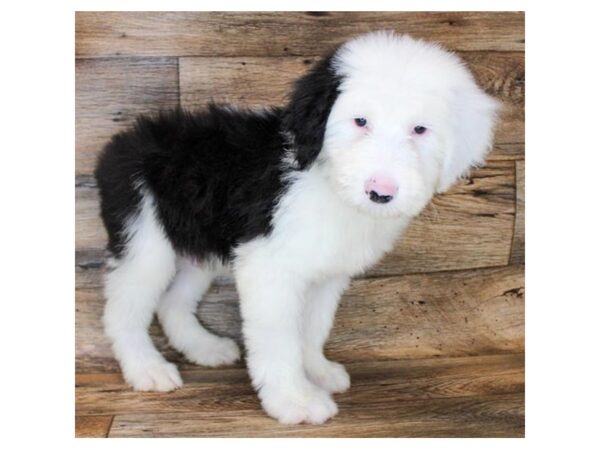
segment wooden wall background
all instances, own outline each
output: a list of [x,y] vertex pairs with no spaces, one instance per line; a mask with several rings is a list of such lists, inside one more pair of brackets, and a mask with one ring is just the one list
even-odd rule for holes
[[[282,430],[256,414],[257,425],[235,423],[231,432],[217,425],[196,429],[180,399],[175,407],[141,405],[119,382],[117,366],[101,328],[102,295],[101,284],[106,236],[98,215],[98,193],[92,174],[96,154],[112,134],[129,126],[137,114],[180,105],[192,109],[212,99],[254,106],[283,104],[291,83],[330,48],[361,32],[388,28],[441,43],[464,58],[484,89],[504,102],[504,111],[496,133],[496,143],[486,165],[446,194],[437,196],[390,255],[369,273],[354,282],[342,302],[327,353],[333,358],[357,364],[358,373],[372,373],[378,367],[390,374],[390,361],[401,361],[411,367],[429,367],[432,374],[451,361],[463,368],[462,377],[473,377],[472,368],[493,367],[512,373],[508,388],[496,379],[476,392],[492,395],[504,406],[501,425],[487,423],[487,435],[519,435],[523,432],[524,270],[524,18],[523,13],[401,13],[397,12],[333,13],[159,13],[88,12],[76,13],[76,350],[78,435],[133,435],[220,435],[295,434],[298,430]],[[240,338],[236,294],[230,280],[220,280],[200,307],[200,319],[218,333]],[[428,426],[406,427],[401,420],[367,429],[367,435],[451,435],[470,434],[464,422],[455,430],[442,420],[436,430],[425,404],[415,408]],[[159,348],[172,360],[181,365],[191,379],[200,380],[212,371],[192,367],[167,346],[160,330],[155,324],[151,330]],[[302,429],[312,435],[348,435],[356,424],[346,430],[342,427]],[[464,384],[457,384],[461,400],[451,408],[469,410]],[[119,385],[117,398],[103,393],[108,385]],[[243,375],[239,375],[249,401],[253,401]],[[491,411],[488,402],[474,405]],[[446,401],[457,396],[445,391]],[[228,413],[225,407],[210,414]],[[206,414],[195,407],[192,414]],[[224,370],[222,377],[236,376]]]

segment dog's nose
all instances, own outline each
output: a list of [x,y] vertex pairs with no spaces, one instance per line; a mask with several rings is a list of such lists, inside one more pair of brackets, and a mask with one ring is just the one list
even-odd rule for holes
[[376,176],[369,179],[365,184],[365,193],[369,196],[370,200],[376,203],[387,203],[391,201],[398,191],[398,187],[392,179],[385,177]]
[[376,191],[371,191],[370,190],[369,195],[370,200],[376,203],[387,203],[393,199],[393,196],[389,195],[380,195],[375,192]]

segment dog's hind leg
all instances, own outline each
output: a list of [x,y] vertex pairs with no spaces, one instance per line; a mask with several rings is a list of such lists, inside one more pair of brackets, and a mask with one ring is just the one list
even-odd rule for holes
[[196,364],[208,366],[217,366],[231,363],[240,358],[240,351],[236,343],[231,339],[214,335],[205,329],[198,321],[195,315],[197,304],[210,286],[215,274],[208,264],[204,265],[197,264],[185,258],[179,258],[178,263],[178,272],[171,286],[160,301],[158,308],[158,317],[164,331],[173,347],[182,353],[190,361]]
[[170,391],[182,385],[182,381],[176,367],[165,360],[155,347],[147,331],[161,295],[166,290],[175,272],[176,254],[156,220],[152,198],[148,195],[144,195],[139,211],[128,227],[128,239],[124,255],[116,261],[113,268],[106,276],[105,292],[107,300],[103,319],[106,333],[111,340],[114,353],[120,364],[125,380],[136,390]]

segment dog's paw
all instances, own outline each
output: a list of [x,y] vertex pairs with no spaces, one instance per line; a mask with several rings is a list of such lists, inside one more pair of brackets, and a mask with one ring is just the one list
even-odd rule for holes
[[342,364],[328,360],[324,358],[317,363],[307,364],[306,369],[307,374],[310,380],[328,392],[333,393],[339,393],[344,392],[349,389],[351,383],[350,381],[350,377],[345,368]]
[[280,389],[272,390],[264,387],[259,393],[263,407],[268,414],[283,424],[297,424],[302,423],[321,424],[337,414],[338,410],[337,406],[329,394],[325,391],[307,382],[305,387],[301,388]]
[[214,367],[231,364],[240,359],[241,354],[238,346],[233,339],[211,335],[192,346],[187,347],[190,348],[183,353],[190,362],[200,365]]
[[153,361],[146,364],[142,364],[132,369],[126,369],[122,372],[126,382],[133,387],[134,390],[141,391],[151,391],[168,392],[180,388],[183,384],[181,377],[175,365],[164,361]]

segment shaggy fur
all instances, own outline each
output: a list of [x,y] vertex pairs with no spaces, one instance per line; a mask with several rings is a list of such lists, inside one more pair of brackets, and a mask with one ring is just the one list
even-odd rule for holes
[[140,117],[133,130],[116,135],[99,158],[96,175],[101,192],[111,194],[102,196],[102,216],[109,234],[109,249],[116,255],[121,256],[126,246],[127,235],[125,231],[127,220],[139,211],[141,187],[146,189],[154,196],[157,215],[174,249],[180,254],[204,260],[214,256],[224,262],[230,259],[234,246],[270,231],[272,214],[276,201],[284,188],[283,171],[280,163],[284,155],[284,143],[280,133],[282,114],[280,109],[266,110],[260,113],[235,110],[225,106],[209,105],[206,110],[194,113],[178,110],[160,113],[157,117]]
[[109,236],[108,248],[114,256],[106,277],[105,329],[127,382],[139,390],[169,391],[182,385],[178,371],[154,347],[147,330],[155,312],[172,346],[194,363],[212,366],[234,362],[241,355],[233,340],[212,335],[194,317],[198,302],[216,275],[232,271],[240,297],[247,364],[251,378],[267,413],[283,423],[322,423],[338,412],[331,394],[349,389],[350,378],[342,365],[325,359],[323,347],[332,325],[338,301],[350,278],[368,269],[393,247],[394,241],[437,192],[444,192],[473,166],[482,163],[491,143],[497,102],[481,91],[459,58],[431,44],[390,33],[372,33],[353,39],[322,60],[296,84],[286,108],[251,111],[213,104],[198,112],[176,110],[139,118],[134,128],[114,136],[99,158],[96,173],[101,195],[101,214]]

